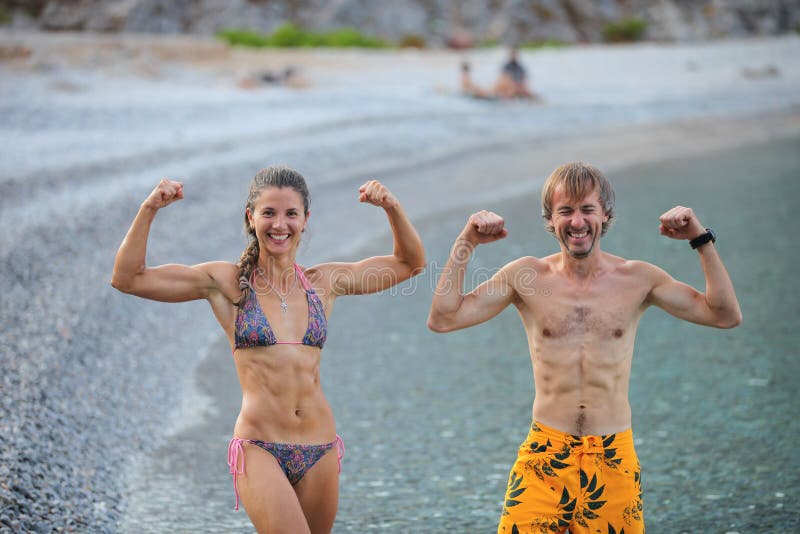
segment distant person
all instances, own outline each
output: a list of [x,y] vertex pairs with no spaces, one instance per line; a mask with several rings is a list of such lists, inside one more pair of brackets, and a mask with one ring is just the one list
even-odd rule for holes
[[500,76],[492,89],[484,89],[474,83],[471,74],[471,65],[467,62],[462,62],[460,72],[460,88],[463,95],[473,98],[495,100],[499,99],[508,100],[521,98],[539,101],[541,99],[529,89],[525,70],[518,61],[516,50],[512,49],[509,61],[503,65]]
[[469,97],[481,99],[496,99],[497,97],[490,91],[482,89],[474,83],[471,77],[471,68],[469,63],[465,61],[461,65],[460,85],[462,94]]
[[496,97],[504,99],[520,98],[533,99],[537,98],[528,86],[528,80],[526,71],[520,63],[518,59],[518,53],[516,48],[511,48],[508,61],[504,64],[501,70],[500,76],[494,87],[494,93]]
[[691,208],[676,206],[660,216],[660,233],[668,238],[686,240],[697,253],[707,282],[705,294],[675,279],[661,269],[647,262],[624,259],[600,250],[601,239],[614,218],[614,193],[610,183],[596,167],[580,162],[560,166],[551,174],[542,189],[542,212],[546,229],[555,236],[561,251],[543,258],[525,256],[505,265],[494,276],[465,295],[462,291],[466,266],[476,246],[493,242],[508,236],[502,216],[484,210],[473,214],[456,240],[433,297],[428,324],[435,332],[450,332],[487,321],[512,304],[516,307],[528,337],[535,389],[530,433],[519,449],[519,455],[511,471],[498,530],[498,534],[559,532],[643,534],[644,530],[640,469],[634,446],[628,390],[637,324],[648,307],[655,305],[678,318],[706,326],[732,329],[743,319],[734,288],[715,247],[715,233],[703,226]]
[[233,480],[237,510],[240,499],[257,532],[330,533],[338,507],[338,475],[344,447],[336,432],[334,417],[320,386],[320,358],[327,334],[327,321],[337,296],[377,293],[420,273],[425,264],[423,244],[396,197],[381,183],[372,179],[359,188],[359,200],[385,209],[393,233],[394,249],[390,255],[367,258],[355,263],[325,263],[305,268],[296,263],[297,250],[309,221],[309,193],[304,179],[297,171],[283,167],[270,167],[255,174],[244,208],[244,227],[250,242],[237,263],[215,261],[192,266],[169,264],[149,268],[145,262],[148,234],[157,211],[184,197],[183,183],[163,179],[142,204],[116,256],[112,285],[120,291],[164,303],[206,299],[230,343],[242,393],[242,405],[228,449],[228,463]]

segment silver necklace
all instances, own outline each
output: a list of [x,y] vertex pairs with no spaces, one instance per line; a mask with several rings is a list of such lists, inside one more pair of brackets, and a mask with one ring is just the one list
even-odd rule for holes
[[286,300],[293,290],[296,285],[297,281],[297,275],[295,271],[294,280],[292,286],[288,290],[284,296],[271,284],[269,280],[266,276],[261,268],[257,268],[256,271],[257,273],[268,286],[276,295],[280,300],[280,306],[283,314],[287,313],[288,309],[288,305]]

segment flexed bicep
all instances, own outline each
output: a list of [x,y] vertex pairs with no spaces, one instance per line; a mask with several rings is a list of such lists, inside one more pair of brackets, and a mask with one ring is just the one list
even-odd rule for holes
[[494,317],[517,299],[517,293],[510,281],[508,265],[490,278],[459,298],[455,305],[441,306],[436,305],[437,297],[452,298],[454,288],[449,287],[440,281],[435,290],[434,299],[429,316],[428,323],[429,328],[436,332],[447,332],[461,329],[485,322]]
[[313,268],[314,276],[323,276],[327,278],[325,285],[329,287],[331,292],[337,296],[370,294],[386,290],[411,278],[414,273],[413,269],[406,263],[391,255],[375,256],[356,262],[333,262],[320,265]]
[[678,318],[701,325],[722,328],[727,328],[731,326],[727,320],[724,313],[710,305],[706,295],[686,283],[676,280],[659,268],[650,266],[653,285],[648,296],[648,302],[659,307],[668,313]]
[[190,266],[178,264],[166,264],[160,266],[145,268],[134,276],[124,285],[114,286],[122,292],[149,299],[164,302],[183,302],[208,298],[211,291],[217,288],[216,282],[204,265]]

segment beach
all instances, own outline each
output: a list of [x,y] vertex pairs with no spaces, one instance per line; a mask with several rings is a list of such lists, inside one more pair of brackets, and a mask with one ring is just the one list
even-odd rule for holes
[[[252,532],[245,514],[232,512],[233,494],[224,454],[241,399],[228,347],[204,302],[169,306],[126,297],[108,287],[114,253],[137,207],[162,175],[185,181],[186,199],[158,215],[148,250],[150,263],[236,260],[245,244],[240,222],[248,182],[257,169],[278,162],[298,168],[309,181],[312,197],[310,240],[299,252],[302,263],[353,259],[390,250],[388,228],[380,211],[357,204],[357,186],[377,176],[399,196],[424,238],[430,265],[424,274],[391,293],[338,301],[323,359],[322,380],[347,446],[336,532],[488,532],[495,527],[508,471],[528,428],[533,393],[526,339],[513,312],[467,332],[436,336],[424,327],[436,271],[470,212],[488,208],[507,216],[511,236],[495,247],[480,248],[471,266],[475,279],[518,256],[552,254],[556,245],[540,226],[537,189],[554,166],[578,158],[600,166],[618,187],[619,221],[604,242],[604,250],[653,262],[697,287],[703,278],[691,253],[657,235],[657,216],[676,203],[692,204],[720,234],[720,249],[740,293],[746,323],[732,332],[707,331],[650,311],[640,327],[631,390],[637,448],[644,467],[645,512],[651,532],[782,532],[797,528],[798,463],[787,449],[742,459],[741,448],[797,435],[791,397],[798,374],[792,248],[783,237],[791,223],[800,133],[800,40],[794,37],[699,44],[578,47],[522,53],[545,104],[478,102],[457,95],[457,65],[468,56],[478,81],[488,85],[504,51],[334,51],[244,52],[197,40],[0,34],[0,47],[29,49],[0,64],[0,136],[0,207],[2,271],[0,528],[16,531],[135,532]],[[296,66],[307,83],[303,89],[250,83],[258,72]],[[783,251],[779,261],[758,262],[775,250]]]

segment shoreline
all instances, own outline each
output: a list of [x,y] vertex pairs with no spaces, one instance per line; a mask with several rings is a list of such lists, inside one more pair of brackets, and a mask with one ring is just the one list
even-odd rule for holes
[[[278,87],[243,89],[235,84],[248,53],[233,61],[210,58],[216,68],[177,67],[170,50],[141,53],[113,45],[93,49],[90,37],[74,62],[33,54],[30,66],[0,60],[0,92],[6,111],[0,124],[6,142],[0,153],[0,190],[14,192],[0,202],[0,218],[9,229],[0,240],[0,289],[3,293],[0,368],[4,393],[0,404],[0,528],[38,532],[59,528],[113,530],[129,495],[117,468],[149,455],[172,439],[163,427],[185,416],[173,407],[214,408],[187,398],[175,384],[193,382],[218,328],[204,303],[169,306],[133,299],[109,289],[107,282],[114,253],[140,201],[160,175],[186,179],[187,198],[179,207],[165,211],[153,227],[148,261],[195,263],[219,258],[236,260],[241,250],[241,198],[249,175],[265,164],[284,163],[301,168],[315,197],[309,243],[298,254],[305,263],[351,257],[369,250],[385,254],[387,232],[382,212],[358,205],[354,191],[367,178],[381,178],[401,199],[416,224],[437,231],[443,224],[455,234],[472,209],[500,209],[508,199],[525,203],[525,216],[515,220],[512,232],[539,226],[536,191],[551,169],[567,160],[586,159],[609,173],[656,161],[676,161],[716,151],[800,136],[800,96],[789,91],[799,74],[800,38],[684,45],[580,48],[536,52],[525,56],[549,101],[543,107],[517,103],[488,104],[452,96],[455,72],[462,53],[293,51],[283,56],[264,54],[254,68],[277,68],[305,57],[313,84],[307,91]],[[404,371],[376,338],[376,351],[355,362],[350,375],[344,369],[327,368],[337,402],[348,402],[347,384],[361,380],[369,386],[372,360],[398,373]],[[206,465],[181,459],[159,465],[168,485],[178,482],[196,487],[194,468],[219,469],[219,456]],[[374,325],[396,345],[418,321],[424,298],[406,313]],[[358,401],[340,413],[355,422],[351,430],[357,453],[369,459],[376,453],[363,448],[377,422],[357,420]],[[504,51],[497,49],[467,54],[476,62],[475,76],[491,77]],[[775,62],[779,76],[755,80],[743,77],[742,70]],[[363,472],[348,473],[353,490],[374,481],[374,467],[362,466]],[[364,298],[338,304],[335,318],[357,317]],[[213,478],[212,486],[227,514],[230,480]],[[417,377],[426,394],[448,396],[427,376]],[[455,432],[452,422],[436,421],[432,437]],[[43,428],[53,429],[32,449],[28,438]],[[360,333],[340,324],[334,336],[355,338]],[[398,407],[421,400],[422,393],[411,393]],[[382,317],[379,305],[364,323]],[[341,344],[337,357],[346,357],[347,346]],[[488,361],[480,373],[495,372]],[[649,176],[629,180],[648,184]],[[232,419],[221,422],[225,435]]]
[[[800,106],[758,115],[721,118],[702,117],[652,125],[620,126],[602,129],[580,135],[568,135],[554,139],[528,139],[506,144],[507,152],[502,152],[495,146],[426,162],[421,166],[427,170],[420,176],[419,165],[409,164],[410,168],[392,169],[393,187],[401,197],[411,195],[427,181],[434,182],[425,188],[432,193],[406,209],[410,214],[423,220],[435,220],[438,210],[447,211],[479,205],[480,201],[493,203],[536,192],[552,170],[562,163],[579,160],[594,164],[607,174],[644,165],[651,165],[729,151],[739,148],[800,137]],[[436,174],[448,177],[447,187],[459,191],[469,191],[469,196],[454,194],[450,199],[435,181]],[[508,170],[501,185],[485,180],[487,174],[502,169],[505,164]],[[532,142],[539,142],[539,146],[527,147]],[[469,168],[471,176],[462,173]]]

